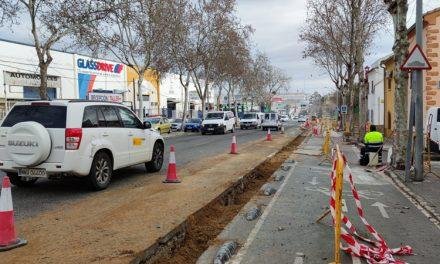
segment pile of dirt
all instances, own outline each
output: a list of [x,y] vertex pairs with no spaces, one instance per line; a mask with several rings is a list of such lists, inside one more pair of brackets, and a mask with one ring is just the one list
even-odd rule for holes
[[187,220],[187,226],[184,241],[179,245],[174,245],[175,247],[168,256],[161,256],[151,263],[157,264],[161,263],[180,264],[195,263],[204,251],[213,243],[215,239],[232,219],[239,213],[244,205],[248,203],[251,198],[257,194],[260,188],[302,142],[306,138],[302,135],[297,137],[286,146],[273,156],[262,163],[253,170],[243,177],[243,184],[237,184],[231,188],[233,189],[232,202],[225,202],[225,197],[222,195],[192,215]]

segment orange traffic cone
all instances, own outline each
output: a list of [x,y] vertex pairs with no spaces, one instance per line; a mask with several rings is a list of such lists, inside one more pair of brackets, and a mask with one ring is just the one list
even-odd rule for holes
[[231,147],[230,154],[238,154],[237,147],[236,137],[235,134],[232,138]]
[[169,166],[168,164],[167,174],[167,178],[162,182],[167,183],[179,183],[181,182],[179,178],[178,180],[177,173],[176,164],[175,153],[175,149],[173,145],[170,146],[170,147]]
[[4,251],[19,247],[27,244],[27,241],[19,238],[16,235],[14,220],[14,215],[12,199],[10,182],[9,177],[5,176],[3,179],[0,201],[0,251]]
[[270,127],[267,131],[266,141],[272,141],[271,131]]

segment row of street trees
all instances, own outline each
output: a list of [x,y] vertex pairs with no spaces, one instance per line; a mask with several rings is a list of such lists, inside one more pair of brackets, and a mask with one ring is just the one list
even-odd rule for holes
[[397,74],[396,88],[395,119],[396,128],[394,142],[394,164],[403,162],[405,155],[404,147],[406,143],[404,136],[406,129],[406,88],[407,78],[404,72],[399,70],[407,51],[406,10],[408,1],[396,0],[335,0],[331,1],[321,0],[308,0],[308,16],[299,38],[306,44],[304,56],[312,59],[319,66],[326,71],[342,97],[342,104],[350,105],[347,120],[343,120],[343,125],[349,124],[352,132],[354,127],[356,102],[359,102],[358,133],[364,133],[363,128],[368,117],[367,106],[368,84],[365,80],[364,64],[365,58],[372,46],[373,41],[379,30],[383,29],[388,21],[387,10],[392,14],[396,33],[396,42],[393,48],[395,55]]
[[[254,30],[248,25],[243,25],[235,15],[236,0],[183,0],[60,0],[56,1],[44,0],[0,0],[0,23],[4,26],[14,24],[25,24],[26,28],[30,27],[38,59],[41,78],[40,95],[42,99],[47,99],[47,71],[52,59],[50,52],[53,47],[62,45],[71,49],[87,51],[96,56],[106,56],[129,66],[141,77],[137,80],[138,97],[142,98],[140,90],[146,70],[153,69],[159,73],[170,71],[179,74],[181,86],[184,90],[184,118],[188,107],[188,88],[191,81],[195,84],[196,91],[201,101],[204,115],[208,98],[215,88],[219,100],[225,93],[237,106],[236,95],[240,94],[242,100],[258,105],[264,104],[270,106],[271,98],[282,89],[286,88],[289,80],[281,70],[273,66],[268,58],[264,53],[252,51],[251,36]],[[139,100],[139,115],[142,115],[142,100]]]

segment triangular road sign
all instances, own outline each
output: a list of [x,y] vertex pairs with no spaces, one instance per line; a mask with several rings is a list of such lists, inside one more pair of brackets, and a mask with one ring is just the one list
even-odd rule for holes
[[403,64],[401,68],[403,70],[409,71],[410,70],[429,70],[432,68],[428,60],[423,52],[419,46],[420,45],[415,45],[415,46],[410,53]]

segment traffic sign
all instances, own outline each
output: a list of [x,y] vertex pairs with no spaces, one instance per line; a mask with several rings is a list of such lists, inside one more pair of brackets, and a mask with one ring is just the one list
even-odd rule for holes
[[410,53],[401,67],[401,70],[409,71],[412,70],[429,70],[432,68],[428,60],[423,52],[419,46],[420,45],[415,45],[415,46]]
[[341,113],[346,114],[347,114],[348,110],[348,109],[347,105],[342,105],[341,108]]

